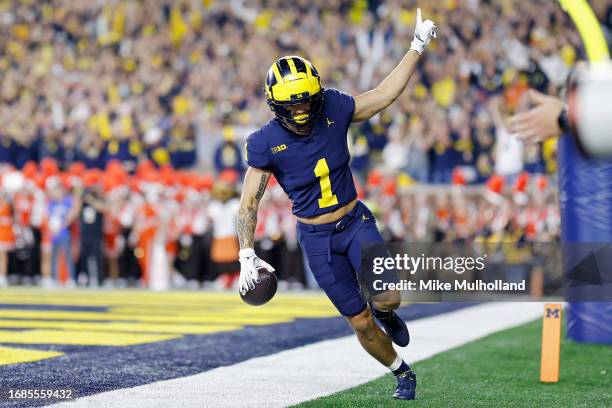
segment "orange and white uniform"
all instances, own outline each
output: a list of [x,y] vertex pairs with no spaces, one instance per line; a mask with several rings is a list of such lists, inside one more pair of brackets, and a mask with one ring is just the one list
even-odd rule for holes
[[42,190],[36,190],[33,196],[30,218],[30,223],[33,228],[39,229],[41,236],[41,251],[46,252],[51,252],[51,246],[52,234],[49,227],[48,206],[48,202],[47,198]]
[[13,216],[11,206],[8,202],[0,203],[0,251],[11,251],[15,246],[15,238],[13,230]]
[[31,226],[31,218],[34,199],[33,197],[20,194],[15,194],[14,200],[15,220],[23,226]]
[[213,262],[222,263],[236,262],[238,259],[239,246],[236,225],[236,221],[240,204],[239,199],[233,198],[226,202],[213,201],[209,204],[208,213],[213,225],[213,240],[211,250],[211,258]]
[[163,210],[166,215],[167,213],[167,218],[163,220],[165,228],[164,232],[164,236],[160,237],[165,243],[165,248],[170,259],[174,259],[178,252],[178,241],[181,231],[179,219],[180,215],[180,206],[175,200],[167,199],[164,203]]
[[110,213],[106,213],[104,219],[104,225],[103,229],[104,233],[104,249],[107,256],[111,258],[115,258],[119,256],[123,249],[124,244],[122,240],[121,231],[122,233],[122,227],[118,217]]
[[138,246],[137,256],[141,269],[143,282],[148,285],[150,276],[150,264],[152,252],[153,241],[157,233],[159,223],[157,210],[152,204],[144,204],[141,208],[137,215],[136,224],[138,227],[138,231],[137,248]]

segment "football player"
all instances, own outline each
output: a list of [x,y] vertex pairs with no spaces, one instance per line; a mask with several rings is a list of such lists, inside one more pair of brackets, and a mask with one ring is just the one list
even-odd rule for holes
[[[297,56],[282,57],[270,67],[265,82],[267,101],[276,117],[247,138],[245,152],[248,168],[245,176],[237,224],[240,244],[240,291],[244,294],[259,281],[258,268],[275,269],[256,256],[254,249],[254,232],[256,227],[258,204],[264,193],[269,178],[272,173],[292,201],[292,210],[298,221],[298,238],[311,270],[319,285],[352,327],[364,349],[397,376],[397,387],[393,395],[396,399],[415,399],[416,375],[392,347],[392,341],[403,348],[410,341],[407,326],[394,311],[400,304],[400,294],[396,291],[386,291],[380,301],[371,301],[369,307],[362,298],[357,274],[361,272],[361,245],[384,243],[372,214],[366,206],[358,200],[349,164],[347,132],[350,123],[367,120],[393,103],[404,90],[414,71],[419,58],[435,33],[436,26],[431,20],[421,21],[421,10],[417,9],[416,27],[410,49],[389,75],[374,89],[355,97],[333,89],[323,89],[316,69],[309,61]],[[385,333],[375,324],[374,317],[383,325]]]

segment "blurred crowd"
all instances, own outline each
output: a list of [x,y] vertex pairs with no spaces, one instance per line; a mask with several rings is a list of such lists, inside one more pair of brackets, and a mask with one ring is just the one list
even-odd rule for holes
[[[555,242],[559,236],[559,214],[555,196],[556,142],[525,147],[506,130],[507,117],[525,104],[525,90],[530,87],[558,95],[574,62],[584,58],[584,49],[572,22],[554,0],[459,1],[295,0],[147,0],[131,1],[15,0],[0,2],[0,231],[0,284],[147,286],[160,289],[171,287],[234,287],[238,269],[235,219],[244,164],[242,150],[244,137],[271,118],[261,87],[269,65],[281,55],[299,54],[314,62],[325,85],[356,95],[377,85],[409,49],[417,4],[438,26],[438,35],[422,58],[406,92],[382,114],[348,129],[352,168],[361,198],[376,212],[381,231],[388,241],[455,242]],[[261,204],[256,237],[258,254],[276,266],[282,288],[312,287],[313,282],[299,250],[289,202],[273,180]],[[591,2],[608,38],[612,38],[612,4],[598,0]]]
[[[54,158],[63,170],[76,160],[91,168],[105,168],[107,162],[118,159],[130,172],[143,160],[180,169],[198,166],[219,171],[230,167],[242,172],[241,148],[243,137],[272,117],[263,97],[262,82],[269,65],[281,55],[300,54],[311,60],[321,73],[323,84],[356,95],[378,84],[410,47],[417,1],[337,0],[299,0],[291,2],[276,0],[168,0],[110,1],[5,1],[0,4],[0,138],[0,160],[21,168],[26,162]],[[468,184],[482,182],[494,173],[514,177],[520,172],[549,173],[555,170],[555,143],[525,148],[506,132],[503,119],[520,105],[524,90],[529,86],[555,94],[564,82],[572,63],[583,56],[581,41],[570,20],[556,2],[547,0],[520,1],[447,0],[419,3],[424,15],[438,24],[438,38],[427,50],[408,88],[397,103],[373,119],[350,129],[354,173],[363,181],[370,169],[380,167],[407,175],[417,182],[450,183],[453,169],[460,167]],[[612,7],[605,0],[591,2],[609,33]]]
[[[217,176],[175,170],[168,166],[157,170],[151,162],[140,163],[132,176],[117,162],[111,162],[103,172],[76,164],[63,173],[52,159],[46,159],[38,166],[31,161],[20,171],[0,167],[0,178],[3,188],[0,192],[0,286],[11,284],[54,286],[136,286],[162,290],[170,288],[204,288],[227,289],[235,287],[239,269],[236,221],[239,205],[240,178],[237,172],[227,169]],[[491,178],[486,187],[466,186],[460,176],[455,175],[453,187],[429,187],[399,183],[393,178],[373,170],[366,182],[359,185],[359,195],[377,216],[379,228],[387,241],[426,242],[505,243],[558,242],[560,222],[555,190],[549,186],[549,178],[521,173],[512,184],[500,175]],[[276,267],[281,288],[297,289],[316,286],[304,262],[296,239],[296,219],[291,213],[290,201],[272,177],[260,206],[255,236],[257,253]]]

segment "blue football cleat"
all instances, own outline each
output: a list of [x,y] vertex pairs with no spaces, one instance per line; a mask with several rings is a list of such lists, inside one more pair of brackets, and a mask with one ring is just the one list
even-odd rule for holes
[[409,370],[396,376],[397,380],[397,386],[393,395],[393,398],[397,399],[406,400],[415,400],[416,383],[417,385],[416,376],[413,370]]
[[370,304],[373,314],[382,325],[385,331],[391,338],[394,343],[399,346],[404,347],[408,345],[410,341],[409,331],[405,322],[393,311],[384,312],[384,318],[381,312],[377,310]]

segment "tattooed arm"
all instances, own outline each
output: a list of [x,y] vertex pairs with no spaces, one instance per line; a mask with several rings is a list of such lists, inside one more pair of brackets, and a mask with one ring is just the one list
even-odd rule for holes
[[259,203],[263,195],[271,173],[267,171],[249,167],[246,173],[243,186],[239,212],[237,222],[237,232],[241,249],[254,248],[254,235],[257,222],[257,212]]
[[265,191],[266,186],[270,176],[270,172],[250,167],[249,167],[245,176],[237,221],[237,230],[240,246],[239,258],[241,267],[239,281],[239,289],[242,294],[246,294],[249,289],[254,289],[256,284],[260,281],[258,269],[261,268],[267,269],[270,273],[276,270],[270,265],[256,256],[254,249],[254,235],[257,222],[257,212],[259,203]]

